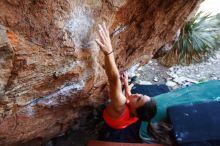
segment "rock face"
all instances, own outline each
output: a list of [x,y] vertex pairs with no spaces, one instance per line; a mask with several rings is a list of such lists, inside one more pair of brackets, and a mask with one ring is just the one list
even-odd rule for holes
[[80,117],[80,109],[86,106],[94,106],[104,102],[106,95],[106,77],[103,64],[103,56],[94,40],[97,36],[97,24],[105,21],[110,29],[113,44],[117,63],[121,71],[130,67],[134,64],[140,62],[144,63],[149,61],[154,53],[166,43],[172,41],[175,37],[177,31],[188,17],[191,15],[201,1],[195,0],[188,1],[178,0],[86,0],[66,0],[62,1],[58,0],[1,0],[0,3],[0,145],[13,145],[35,139],[45,140],[57,135],[67,130],[73,121]]

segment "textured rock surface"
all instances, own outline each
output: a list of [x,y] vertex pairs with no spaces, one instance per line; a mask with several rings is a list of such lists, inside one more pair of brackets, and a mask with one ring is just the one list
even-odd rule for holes
[[86,106],[94,106],[103,102],[106,95],[106,78],[103,67],[103,55],[95,43],[97,24],[105,20],[111,30],[112,41],[115,51],[116,61],[121,71],[139,62],[148,62],[154,53],[167,42],[174,40],[177,31],[190,14],[196,9],[200,1],[194,0],[189,1],[177,0],[170,0],[166,1],[160,0],[86,0],[82,1],[78,0],[66,0],[62,1],[58,0],[1,0],[0,3],[0,104],[0,145],[6,145],[25,142],[34,139],[42,141],[57,135],[65,131],[76,118],[80,117],[80,110]]

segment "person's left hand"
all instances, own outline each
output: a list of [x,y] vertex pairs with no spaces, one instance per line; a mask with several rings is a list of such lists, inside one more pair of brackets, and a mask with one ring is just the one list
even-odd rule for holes
[[109,34],[109,32],[104,22],[103,23],[101,26],[99,23],[99,32],[98,30],[100,38],[101,39],[96,39],[97,44],[99,45],[101,49],[105,54],[106,55],[108,55],[113,52],[112,46],[111,44],[111,40]]

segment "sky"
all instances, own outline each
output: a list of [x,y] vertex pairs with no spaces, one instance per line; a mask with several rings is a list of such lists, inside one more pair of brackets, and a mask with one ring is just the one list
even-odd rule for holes
[[205,0],[205,1],[201,3],[199,10],[206,11],[204,12],[209,12],[214,15],[215,14],[220,13],[220,0]]

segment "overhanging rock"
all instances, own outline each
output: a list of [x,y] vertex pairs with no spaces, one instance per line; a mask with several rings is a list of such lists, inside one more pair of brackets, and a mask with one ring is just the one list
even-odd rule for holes
[[103,56],[94,40],[97,36],[97,24],[105,21],[110,29],[114,49],[117,63],[121,71],[139,62],[148,62],[154,52],[166,43],[173,40],[177,31],[188,17],[193,13],[201,1],[195,0],[186,1],[180,0],[96,0],[67,0],[63,1],[57,0],[1,0],[0,3],[0,36],[0,139],[0,145],[9,145],[36,139],[45,140],[57,135],[67,130],[72,122],[80,115],[79,110],[84,107],[90,105],[97,105],[103,102],[106,95],[106,77],[103,66]]

